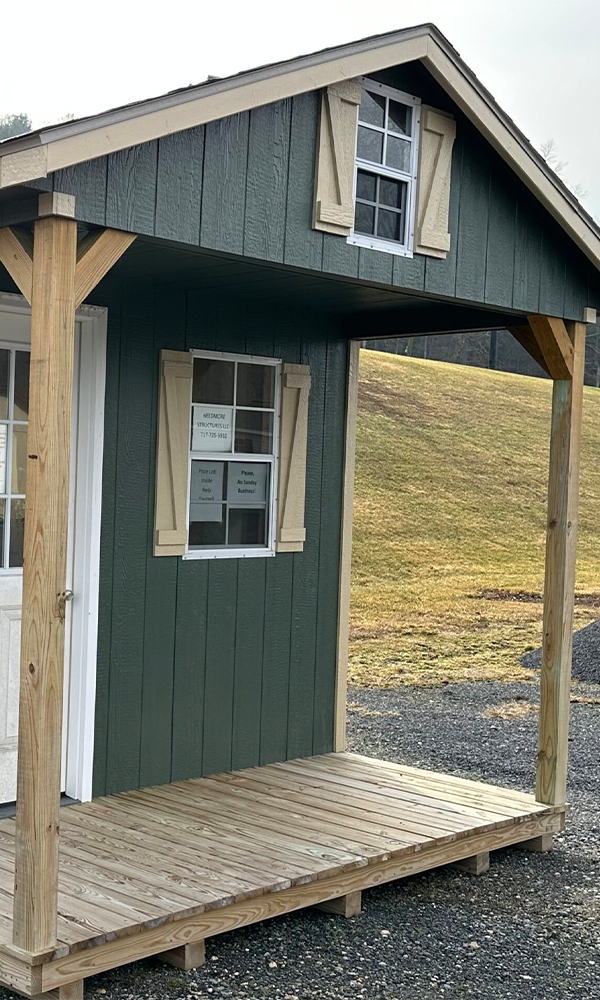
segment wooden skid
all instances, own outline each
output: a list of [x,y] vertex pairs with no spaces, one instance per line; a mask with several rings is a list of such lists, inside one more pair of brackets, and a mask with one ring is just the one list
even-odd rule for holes
[[536,853],[545,853],[553,849],[554,837],[553,833],[545,833],[532,839],[521,842],[517,845],[520,849]]
[[478,875],[484,874],[489,871],[490,863],[490,859],[489,852],[484,852],[452,863],[452,867],[458,870],[463,871],[469,874]]
[[359,890],[327,901],[319,904],[316,908],[324,912],[349,918],[357,915],[361,912],[362,906],[362,892]]
[[304,907],[327,905],[328,911],[346,913],[362,890],[432,868],[478,857],[503,847],[560,831],[564,809],[537,803],[531,795],[340,752],[107,797],[62,810],[57,949],[30,957],[10,946],[14,847],[14,820],[0,821],[0,982],[29,996],[54,990],[105,970],[152,955],[194,967],[207,937]]
[[159,960],[183,970],[188,971],[205,965],[205,943],[203,939],[159,954],[157,957]]

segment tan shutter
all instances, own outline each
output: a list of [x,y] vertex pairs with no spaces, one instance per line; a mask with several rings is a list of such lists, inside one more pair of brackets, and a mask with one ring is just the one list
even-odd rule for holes
[[445,259],[450,246],[450,236],[448,228],[452,151],[457,125],[451,116],[423,104],[421,111],[421,126],[419,148],[419,163],[417,179],[417,195],[415,252]]
[[160,352],[160,373],[157,450],[155,516],[154,555],[184,555],[187,539],[186,525],[188,462],[191,412],[190,408],[193,361],[189,353],[164,350]]
[[349,80],[328,86],[322,93],[316,171],[314,212],[313,228],[348,237],[353,226],[354,220],[353,188],[357,125],[357,109],[361,99],[361,86],[357,81]]
[[280,441],[277,541],[276,546],[277,552],[302,551],[306,534],[304,523],[308,414],[308,401],[311,381],[309,367],[297,364],[284,364],[282,375],[282,393]]

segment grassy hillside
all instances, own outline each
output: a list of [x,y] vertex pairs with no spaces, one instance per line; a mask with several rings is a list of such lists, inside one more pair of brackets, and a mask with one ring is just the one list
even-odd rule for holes
[[[541,643],[543,569],[551,384],[538,379],[363,350],[361,357],[353,562],[350,677],[355,684],[435,683],[471,679],[510,679],[529,676],[518,663],[521,654]],[[600,390],[585,388],[576,625],[582,626],[600,614]]]

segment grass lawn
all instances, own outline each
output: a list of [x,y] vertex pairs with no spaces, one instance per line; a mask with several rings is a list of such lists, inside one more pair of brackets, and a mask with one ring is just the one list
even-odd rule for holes
[[[385,686],[469,680],[512,680],[532,676],[518,664],[521,654],[541,644],[544,541],[551,398],[550,381],[369,351],[361,352],[351,616],[350,679],[352,683]],[[579,627],[600,616],[600,389],[585,388],[575,625]]]

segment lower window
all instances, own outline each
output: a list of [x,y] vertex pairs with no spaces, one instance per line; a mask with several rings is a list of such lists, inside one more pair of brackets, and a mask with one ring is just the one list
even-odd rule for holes
[[277,449],[279,409],[280,362],[270,359],[195,351],[191,406],[187,558],[228,557],[274,554]]

